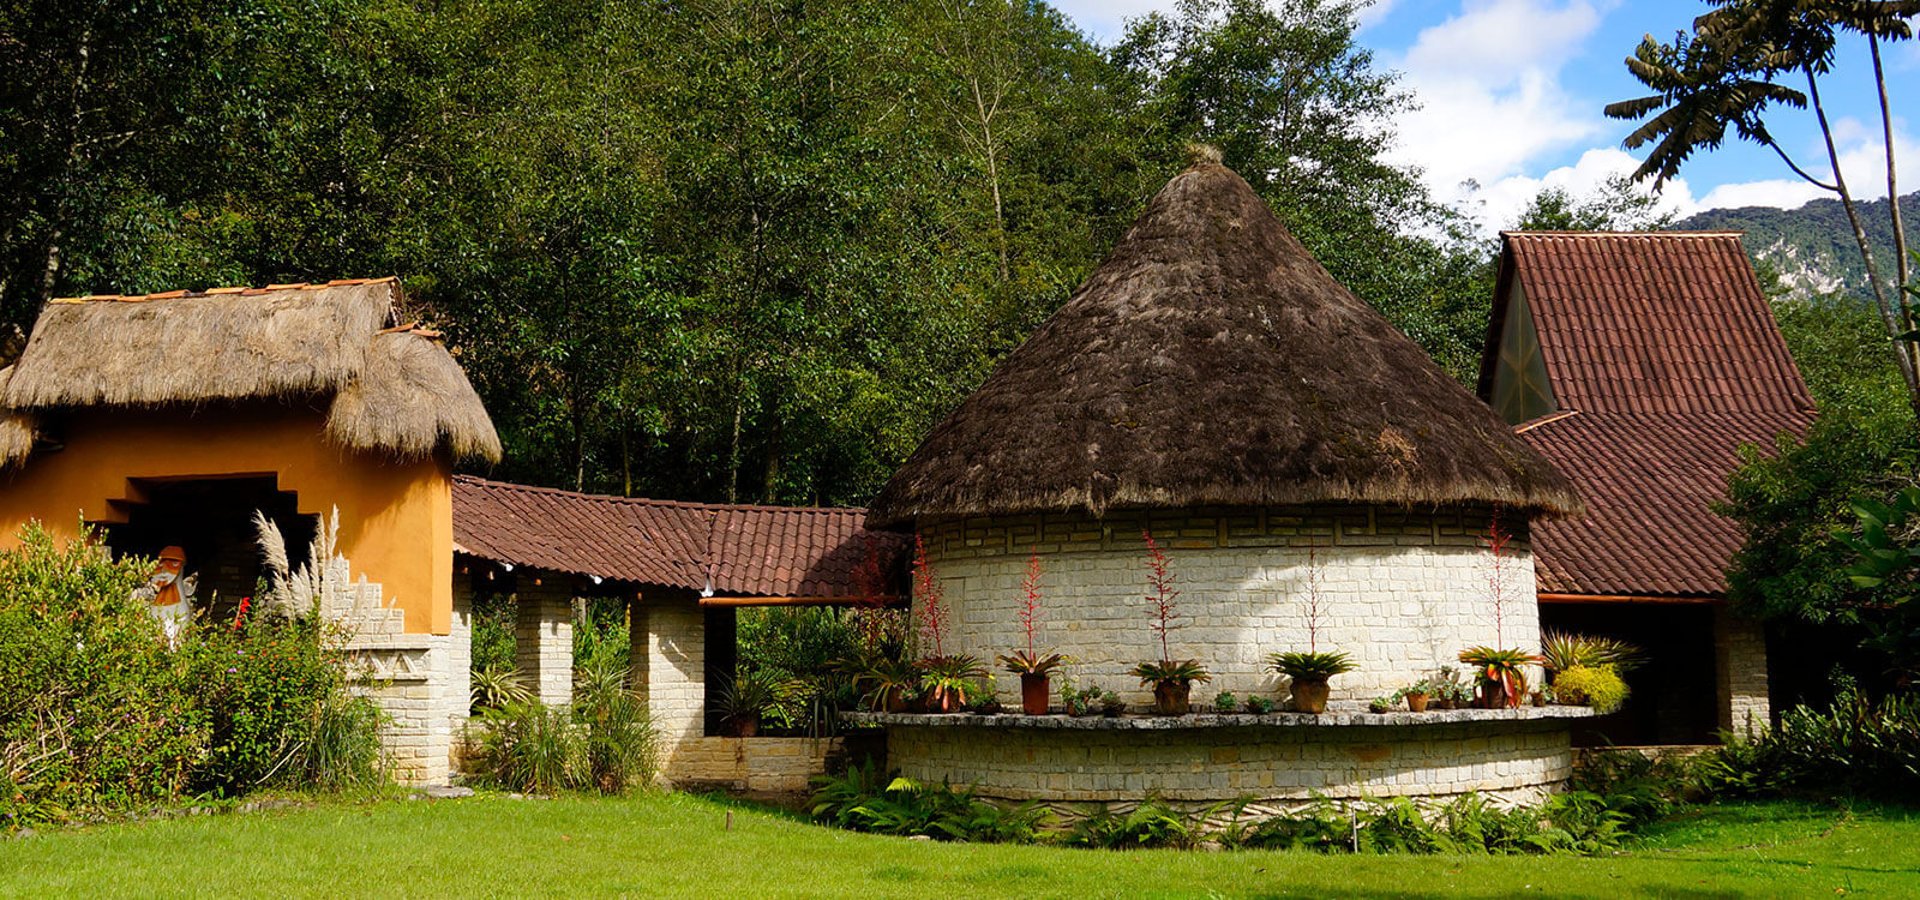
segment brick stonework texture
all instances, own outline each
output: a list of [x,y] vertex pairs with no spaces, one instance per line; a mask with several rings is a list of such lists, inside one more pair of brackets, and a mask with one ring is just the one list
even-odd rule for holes
[[350,667],[349,690],[374,700],[388,716],[381,739],[396,778],[403,783],[422,785],[447,784],[451,775],[457,717],[464,718],[466,693],[455,694],[454,672],[466,673],[466,665],[455,660],[465,656],[470,642],[450,636],[406,632],[404,612],[384,602],[379,585],[361,583],[358,589],[323,598],[322,610],[347,636],[344,648]]
[[1538,801],[1570,776],[1572,756],[1567,725],[1552,721],[1360,728],[1274,727],[1124,731],[891,726],[888,738],[888,762],[908,778],[968,785],[985,797],[1055,803],[1137,801],[1148,797],[1194,802],[1248,798],[1279,811],[1319,797],[1341,800],[1386,796],[1444,797],[1476,791],[1512,802]]
[[1767,654],[1764,628],[1752,620],[1738,616],[1721,606],[1715,610],[1715,642],[1718,673],[1719,728],[1738,734],[1747,734],[1770,727],[1771,715],[1767,666]]
[[635,686],[644,693],[652,721],[659,736],[663,776],[670,781],[679,781],[678,761],[684,748],[690,752],[704,739],[705,667],[705,619],[703,611],[691,597],[654,598],[649,595],[633,604],[631,628]]
[[[1105,519],[1058,515],[921,522],[921,531],[952,614],[947,650],[972,653],[988,661],[1024,644],[1018,618],[1021,579],[1029,552],[1039,553],[1044,569],[1040,647],[1071,656],[1070,678],[1120,692],[1131,704],[1147,704],[1152,698],[1126,670],[1161,653],[1149,624],[1144,527],[1166,548],[1181,597],[1170,649],[1175,658],[1197,658],[1213,672],[1213,683],[1195,686],[1196,700],[1222,690],[1279,698],[1284,680],[1265,670],[1271,652],[1308,649],[1309,546],[1314,548],[1320,596],[1317,648],[1349,652],[1359,669],[1332,680],[1333,699],[1355,701],[1382,695],[1457,662],[1459,651],[1479,644],[1536,648],[1539,635],[1532,560],[1522,520],[1505,523],[1515,535],[1501,559],[1502,613],[1498,636],[1492,597],[1494,557],[1484,543],[1492,512],[1485,508],[1429,510],[1355,506],[1109,514]],[[1018,705],[1017,679],[1000,674],[996,683],[1002,702]]]
[[572,590],[563,578],[538,579],[530,576],[521,578],[516,595],[516,663],[537,699],[548,706],[571,703],[572,693],[573,643]]
[[716,789],[762,793],[797,793],[809,790],[811,778],[826,772],[830,762],[844,757],[843,738],[765,737],[699,737],[678,742],[666,764],[666,777],[678,789]]

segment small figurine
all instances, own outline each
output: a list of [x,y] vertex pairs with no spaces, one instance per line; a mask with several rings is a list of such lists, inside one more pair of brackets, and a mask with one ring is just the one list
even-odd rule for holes
[[149,601],[149,612],[161,626],[169,649],[177,650],[192,617],[192,602],[198,579],[197,574],[182,577],[186,559],[183,548],[169,545],[159,553],[158,563],[147,583],[133,591],[133,599]]

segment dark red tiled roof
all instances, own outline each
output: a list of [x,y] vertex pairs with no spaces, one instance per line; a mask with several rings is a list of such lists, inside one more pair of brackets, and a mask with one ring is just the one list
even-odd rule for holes
[[779,597],[854,597],[863,590],[855,571],[873,554],[888,575],[897,571],[905,552],[904,536],[864,530],[865,510],[708,504],[603,496],[456,476],[453,491],[454,534],[459,551],[493,561],[628,582],[715,592],[721,595]]
[[[1573,479],[1588,509],[1579,519],[1536,522],[1533,539],[1540,592],[1628,596],[1715,595],[1725,592],[1724,573],[1743,537],[1735,523],[1713,512],[1745,443],[1771,450],[1779,433],[1803,434],[1814,418],[1813,402],[1776,325],[1736,233],[1506,233],[1495,323],[1504,323],[1508,284],[1520,286],[1531,310],[1558,412],[1521,426],[1522,437]],[[1482,380],[1483,397],[1490,390],[1492,350]]]

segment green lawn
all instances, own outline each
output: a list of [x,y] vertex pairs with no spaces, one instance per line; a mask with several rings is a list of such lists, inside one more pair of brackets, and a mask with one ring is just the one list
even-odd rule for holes
[[1632,853],[1611,857],[1363,857],[1271,852],[1102,851],[930,843],[841,832],[714,800],[676,794],[624,800],[520,800],[487,795],[452,801],[389,801],[52,831],[24,840],[0,842],[0,894],[22,897],[200,895],[369,896],[626,895],[938,897],[948,900],[988,896],[1214,896],[1501,897],[1524,893],[1551,896],[1920,896],[1920,813],[1878,811],[1849,813],[1789,804],[1732,805],[1700,809],[1658,829]]

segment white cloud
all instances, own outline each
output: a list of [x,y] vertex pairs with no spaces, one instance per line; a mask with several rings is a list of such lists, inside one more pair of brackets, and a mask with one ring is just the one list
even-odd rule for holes
[[[1556,168],[1538,177],[1517,174],[1502,178],[1462,197],[1461,201],[1485,230],[1490,231],[1512,227],[1536,195],[1548,188],[1563,190],[1577,198],[1593,194],[1612,177],[1632,173],[1640,162],[1624,151],[1610,148],[1597,148],[1586,151],[1573,165]],[[1659,195],[1662,208],[1683,216],[1699,208],[1684,178],[1676,178],[1669,181]]]
[[1464,201],[1472,191],[1462,184],[1469,180],[1488,186],[1522,173],[1526,164],[1544,154],[1592,140],[1606,131],[1597,104],[1571,96],[1561,83],[1561,68],[1577,55],[1615,2],[1606,0],[1467,0],[1459,14],[1422,32],[1401,59],[1386,61],[1401,71],[1423,108],[1401,119],[1394,159],[1422,167],[1429,186],[1443,202]]
[[1387,17],[1396,5],[1399,0],[1373,0],[1370,4],[1359,9],[1356,16],[1359,28],[1363,30],[1381,22]]
[[[1860,199],[1876,199],[1887,195],[1884,146],[1878,122],[1867,123],[1851,118],[1842,118],[1833,123],[1842,171],[1846,177],[1850,192]],[[1700,209],[1751,206],[1798,207],[1810,200],[1837,196],[1798,178],[1787,177],[1718,185],[1699,200]],[[1826,159],[1824,144],[1815,136],[1796,158],[1796,162],[1816,177],[1827,181],[1832,170]],[[1897,161],[1910,172],[1920,159],[1920,142],[1906,131],[1904,122],[1896,117],[1894,135]],[[1904,195],[1920,188],[1910,176],[1908,183],[1899,186]]]

